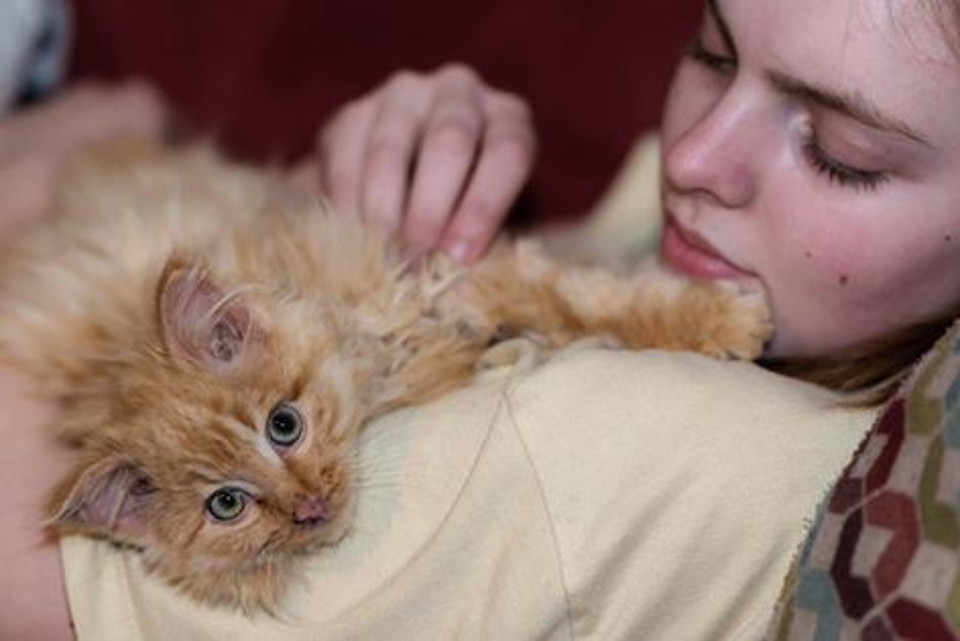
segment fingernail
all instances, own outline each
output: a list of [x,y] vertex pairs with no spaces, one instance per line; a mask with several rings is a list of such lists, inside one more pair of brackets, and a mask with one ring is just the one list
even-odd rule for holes
[[459,262],[466,262],[472,253],[470,244],[465,239],[458,239],[450,243],[445,246],[445,251],[450,257]]

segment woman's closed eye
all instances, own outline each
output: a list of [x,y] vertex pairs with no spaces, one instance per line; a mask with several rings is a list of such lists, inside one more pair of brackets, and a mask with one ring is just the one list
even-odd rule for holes
[[853,167],[835,159],[821,146],[816,137],[811,135],[803,144],[803,154],[807,161],[817,174],[824,176],[831,182],[843,187],[850,187],[856,189],[873,190],[890,178],[885,172],[876,170],[867,170]]
[[726,55],[710,50],[704,43],[702,36],[698,34],[691,41],[688,45],[686,51],[687,57],[696,62],[713,71],[724,74],[729,74],[735,71],[737,66],[737,61],[736,57]]

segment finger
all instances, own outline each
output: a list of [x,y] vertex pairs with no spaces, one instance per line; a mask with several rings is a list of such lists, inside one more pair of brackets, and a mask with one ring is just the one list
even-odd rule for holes
[[361,183],[361,211],[362,215],[392,231],[398,229],[406,201],[409,175],[430,97],[423,88],[419,78],[411,75],[402,75],[388,86],[366,145]]
[[488,123],[483,139],[481,154],[472,178],[441,241],[444,251],[457,260],[470,262],[482,256],[529,177],[536,154],[536,139],[528,110],[522,102],[508,96],[496,95],[487,105]]
[[137,135],[157,139],[162,135],[166,128],[170,116],[169,109],[158,89],[143,80],[131,80],[117,86],[109,97],[113,104],[112,108],[108,108],[105,119],[112,119],[112,124],[109,125],[111,134]]
[[162,134],[168,115],[167,108],[160,94],[148,84],[138,81],[133,81],[111,86],[91,83],[81,83],[48,102],[24,111],[11,129],[29,141],[32,150],[44,150],[62,154],[94,141],[119,135],[157,138]]
[[335,211],[352,215],[359,213],[361,179],[364,165],[365,152],[369,133],[377,113],[376,106],[372,97],[345,106],[333,119],[330,124],[318,137],[318,171],[321,188],[332,203]]
[[321,185],[317,178],[320,176],[320,169],[315,158],[310,157],[299,162],[288,169],[285,173],[286,183],[291,189],[295,193],[307,195],[314,197],[323,196],[316,191]]
[[415,170],[409,205],[404,221],[403,236],[414,250],[425,251],[437,244],[461,194],[478,150],[483,128],[483,115],[475,87],[463,82],[452,82],[438,88],[437,96],[424,128],[423,139]]

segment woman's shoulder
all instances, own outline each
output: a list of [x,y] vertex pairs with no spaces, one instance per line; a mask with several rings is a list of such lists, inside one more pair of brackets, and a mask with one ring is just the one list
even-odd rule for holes
[[809,458],[804,469],[837,472],[869,426],[875,415],[874,409],[849,407],[834,392],[778,374],[748,362],[716,360],[693,353],[650,350],[636,352],[586,349],[567,351],[513,383],[507,397],[510,420],[524,438],[538,467],[548,476],[553,465],[558,487],[579,491],[568,479],[567,459],[577,459],[576,474],[593,467],[626,483],[643,475],[645,466],[658,472],[669,466],[713,474],[726,473],[740,477],[779,474],[781,468]]
[[855,416],[860,413],[852,410],[843,411],[840,397],[829,390],[781,375],[750,362],[716,359],[689,352],[659,350],[655,349],[634,351],[582,348],[575,346],[556,356],[542,366],[530,372],[513,386],[515,398],[542,399],[546,397],[573,404],[587,402],[599,397],[630,408],[632,412],[661,415],[692,411],[696,406],[707,405],[722,409],[729,405],[732,410],[776,414],[780,412],[826,412],[840,416]]
[[843,408],[832,393],[742,362],[723,362],[688,353],[582,350],[565,353],[515,384],[509,396],[510,420],[524,441],[550,513],[574,611],[586,612],[605,638],[667,638],[730,638],[754,629],[761,631],[793,555],[817,503],[870,425],[873,411]]

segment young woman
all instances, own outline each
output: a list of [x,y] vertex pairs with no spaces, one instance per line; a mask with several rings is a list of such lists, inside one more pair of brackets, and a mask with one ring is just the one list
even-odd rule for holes
[[[471,390],[418,413],[390,417],[373,428],[381,455],[408,457],[404,471],[436,483],[418,495],[434,519],[407,518],[418,509],[409,495],[393,496],[385,512],[361,505],[356,536],[316,564],[293,623],[247,620],[193,608],[150,581],[126,556],[83,541],[62,543],[71,605],[82,635],[229,638],[486,638],[749,638],[758,634],[812,508],[869,424],[871,412],[828,409],[830,395],[756,367],[653,354],[572,357],[522,381],[505,406],[502,394]],[[766,356],[774,366],[840,387],[858,387],[898,373],[958,311],[960,297],[960,134],[960,10],[954,1],[892,2],[885,0],[708,0],[702,26],[681,62],[665,109],[662,133],[663,260],[678,271],[703,279],[756,279],[770,292],[777,330]],[[520,101],[487,86],[470,71],[454,65],[429,75],[402,73],[339,113],[321,137],[320,176],[336,205],[397,229],[417,252],[437,247],[464,261],[479,259],[528,173],[536,151],[530,114]],[[56,547],[41,544],[32,507],[57,473],[39,425],[51,409],[29,403],[13,372],[5,372],[1,425],[4,435],[0,554],[0,638],[69,638]],[[705,621],[694,615],[705,601],[717,605]],[[449,444],[452,435],[480,435],[470,444]],[[432,429],[438,419],[449,428],[452,411],[458,430]],[[447,462],[451,476],[429,476]]]
[[[759,279],[770,292],[778,330],[767,355],[773,359],[836,360],[846,352],[859,354],[871,346],[890,357],[899,347],[894,339],[912,328],[941,327],[958,312],[960,289],[957,189],[954,180],[960,161],[960,133],[946,104],[960,93],[960,26],[955,2],[888,3],[824,1],[800,10],[777,3],[707,1],[704,22],[677,71],[665,110],[661,134],[664,224],[660,256],[677,270],[703,279]],[[360,212],[399,228],[412,246],[423,250],[437,246],[467,261],[481,256],[520,187],[536,150],[532,126],[523,103],[486,86],[467,69],[452,66],[428,76],[400,73],[369,96],[345,108],[321,136],[321,180],[339,207]],[[413,155],[419,154],[412,181],[405,181]],[[862,372],[849,372],[853,384],[861,382]]]

